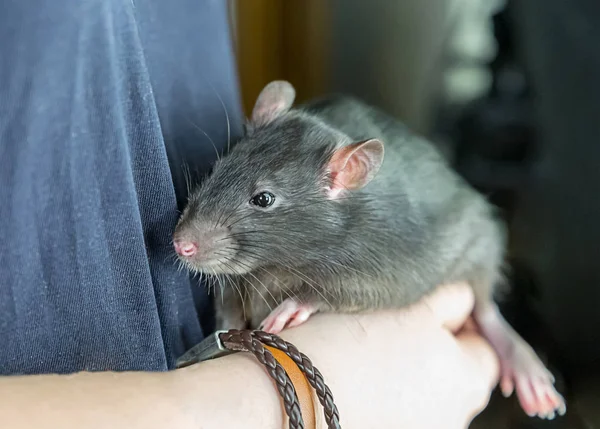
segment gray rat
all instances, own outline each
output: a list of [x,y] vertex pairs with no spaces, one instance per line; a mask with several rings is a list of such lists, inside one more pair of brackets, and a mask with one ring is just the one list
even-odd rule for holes
[[554,378],[531,348],[506,322],[494,302],[494,289],[503,282],[506,230],[488,201],[456,174],[434,146],[385,113],[352,97],[328,96],[294,108],[295,90],[287,81],[273,81],[259,94],[244,136],[227,155],[217,161],[210,175],[192,192],[174,233],[174,247],[179,257],[192,271],[215,276],[222,282],[215,295],[218,329],[257,328],[273,333],[304,323],[314,312],[356,312],[379,309],[402,308],[415,302],[440,285],[464,280],[472,286],[476,299],[473,317],[498,354],[502,367],[501,388],[506,397],[516,389],[522,408],[530,415],[551,418],[566,411],[565,399],[554,389]]

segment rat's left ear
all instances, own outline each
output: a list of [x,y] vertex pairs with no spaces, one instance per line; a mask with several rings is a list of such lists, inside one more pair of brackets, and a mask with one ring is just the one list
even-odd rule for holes
[[380,140],[374,139],[364,141],[355,143],[348,145],[336,150],[330,160],[328,166],[331,181],[328,191],[328,195],[330,199],[336,199],[343,191],[360,189],[369,183],[375,176],[379,170],[382,164],[384,155],[384,145]]
[[275,119],[282,114],[288,111],[292,106],[296,95],[294,87],[288,81],[273,81],[266,85],[259,95],[253,109],[251,120],[253,124],[260,126],[267,124]]

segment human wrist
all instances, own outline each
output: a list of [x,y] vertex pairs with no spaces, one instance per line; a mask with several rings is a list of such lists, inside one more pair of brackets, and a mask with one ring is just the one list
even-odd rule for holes
[[[353,351],[362,344],[361,336],[365,333],[360,333],[356,336],[346,337],[351,332],[356,333],[354,329],[346,323],[349,319],[356,320],[351,316],[336,314],[320,314],[314,316],[307,322],[298,327],[282,331],[279,335],[282,339],[292,344],[310,359],[314,367],[318,368],[323,377],[325,383],[329,386],[335,403],[338,408],[341,423],[344,428],[358,427],[354,424],[352,413],[348,413],[348,398],[356,398],[356,390],[347,388],[354,383],[348,381],[353,378],[353,370],[350,363],[355,361]],[[328,427],[324,416],[323,407],[319,405],[316,409],[316,427],[320,429]],[[377,418],[369,422],[378,424]],[[338,328],[345,332],[338,332]]]
[[[178,394],[185,407],[194,413],[194,419],[202,427],[210,428],[233,427],[276,429],[283,429],[285,420],[281,400],[274,383],[260,363],[249,353],[237,353],[174,371],[172,376],[178,387]],[[215,386],[210,390],[208,386]]]

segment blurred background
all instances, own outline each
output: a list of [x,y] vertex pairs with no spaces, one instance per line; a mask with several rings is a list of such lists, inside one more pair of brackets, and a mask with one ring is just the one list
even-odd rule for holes
[[510,260],[512,267],[512,292],[501,301],[502,310],[521,334],[539,351],[558,378],[558,386],[568,399],[568,415],[550,422],[527,418],[520,409],[515,398],[505,399],[496,394],[487,410],[472,424],[472,428],[600,428],[600,260],[600,50],[600,0],[285,0],[229,0],[245,112],[248,116],[262,86],[274,79],[287,79],[296,86],[299,102],[329,92],[351,93],[383,108],[438,145],[464,177],[499,207],[510,227]]

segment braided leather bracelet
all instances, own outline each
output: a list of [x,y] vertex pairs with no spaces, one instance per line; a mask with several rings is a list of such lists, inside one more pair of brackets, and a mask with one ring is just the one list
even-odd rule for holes
[[327,425],[329,429],[340,429],[339,414],[329,387],[325,383],[322,375],[318,369],[312,365],[311,360],[293,345],[277,336],[262,331],[240,330],[233,329],[228,331],[218,331],[191,349],[178,359],[177,364],[179,368],[198,362],[239,351],[252,352],[259,362],[263,364],[277,385],[278,390],[284,402],[284,407],[289,419],[289,429],[304,429],[304,423],[296,390],[286,371],[265,346],[279,350],[287,355],[297,366],[305,376],[308,382],[315,390],[320,403],[323,407]]

